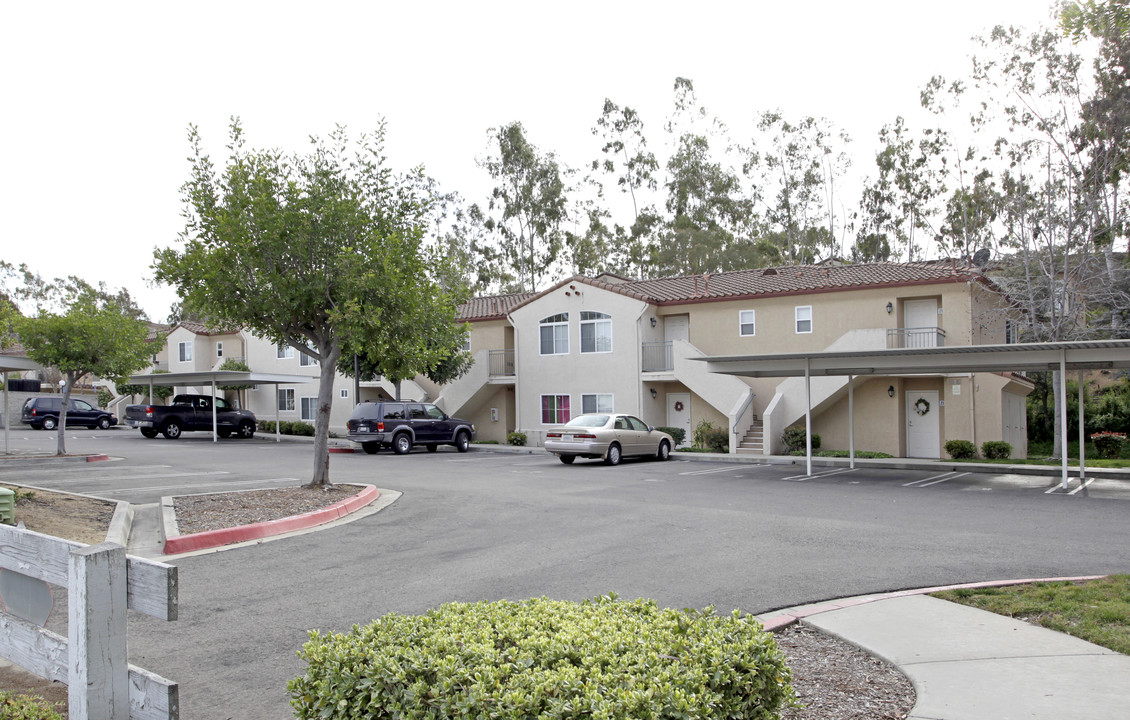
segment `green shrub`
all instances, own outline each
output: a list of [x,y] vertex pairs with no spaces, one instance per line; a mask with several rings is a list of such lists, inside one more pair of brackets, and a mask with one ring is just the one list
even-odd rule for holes
[[981,449],[982,456],[987,459],[1006,459],[1012,456],[1012,446],[1008,443],[1004,441],[987,441],[982,444]]
[[64,720],[63,716],[50,704],[41,697],[23,694],[18,695],[8,691],[0,691],[0,718],[7,720]]
[[408,718],[460,719],[485,718],[605,718],[609,720],[644,718],[778,718],[781,707],[796,703],[784,655],[755,618],[736,612],[729,616],[716,616],[711,607],[703,611],[660,609],[653,600],[619,601],[611,595],[579,603],[538,599],[516,602],[449,603],[422,616],[386,615],[363,627],[355,625],[348,634],[314,632],[298,654],[308,665],[306,673],[287,684],[292,705],[299,719]]
[[275,433],[275,421],[267,420],[261,420],[257,422],[257,428],[260,433]]
[[527,434],[520,432],[512,432],[507,435],[507,444],[514,446],[525,446],[527,442]]
[[1090,435],[1090,439],[1099,457],[1105,459],[1116,459],[1120,457],[1126,437],[1125,433],[1111,432],[1098,432]]
[[[806,432],[804,427],[798,426],[793,426],[786,429],[782,435],[782,441],[789,453],[796,453],[805,454],[807,450]],[[812,436],[812,448],[814,452],[820,448],[821,444],[821,439],[819,435],[814,433]]]
[[98,407],[105,409],[114,398],[113,393],[105,387],[99,387],[97,391],[96,402]]
[[314,437],[315,433],[315,426],[311,423],[300,421],[291,422],[288,434],[298,436]]
[[[282,435],[303,436],[313,437],[315,433],[315,426],[309,423],[298,421],[287,421],[283,420],[278,422],[278,433]],[[276,422],[269,420],[263,420],[257,422],[257,428],[258,432],[266,434],[273,434],[276,430]],[[336,436],[331,431],[331,437]]]
[[491,445],[497,445],[500,443],[496,440],[475,440],[472,444]]
[[672,436],[675,446],[681,445],[686,439],[686,431],[684,428],[668,427],[656,427],[655,429],[661,432],[664,432]]
[[976,447],[973,442],[965,440],[950,440],[945,443],[945,451],[954,459],[969,459],[976,457]]
[[729,436],[727,430],[716,428],[710,421],[702,420],[696,427],[693,434],[695,447],[709,451],[723,453],[728,452]]

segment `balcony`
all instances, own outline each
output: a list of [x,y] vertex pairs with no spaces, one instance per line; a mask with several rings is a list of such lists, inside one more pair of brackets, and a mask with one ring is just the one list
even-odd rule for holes
[[642,372],[657,372],[672,371],[674,367],[673,345],[671,341],[662,341],[658,342],[642,342]]
[[511,377],[515,376],[515,362],[513,349],[507,349],[505,350],[493,350],[489,351],[489,373],[490,377]]
[[907,349],[935,347],[944,347],[946,332],[940,327],[919,327],[917,328],[906,328],[888,329],[887,334],[887,348]]

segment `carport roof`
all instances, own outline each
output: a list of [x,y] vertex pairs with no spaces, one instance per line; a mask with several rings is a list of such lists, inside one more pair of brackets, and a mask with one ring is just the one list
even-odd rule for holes
[[706,362],[710,372],[750,377],[778,377],[805,376],[806,363],[811,376],[879,375],[960,372],[1006,372],[1059,370],[1063,361],[1068,370],[1130,368],[1130,340],[1096,340],[1063,342],[889,349],[857,351],[832,351],[754,355],[708,356],[694,359]]
[[293,384],[314,382],[317,378],[309,376],[277,374],[237,371],[206,371],[202,372],[160,373],[133,375],[128,380],[130,384],[162,386],[180,386],[216,383],[226,385],[255,384]]

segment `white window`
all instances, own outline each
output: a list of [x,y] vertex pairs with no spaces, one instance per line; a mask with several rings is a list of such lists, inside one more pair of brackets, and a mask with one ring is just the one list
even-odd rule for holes
[[542,423],[547,425],[562,424],[567,422],[571,419],[570,408],[570,395],[541,395],[542,417]]
[[316,415],[317,403],[317,397],[302,397],[300,400],[300,419],[306,421],[314,421]]
[[613,394],[610,393],[606,394],[582,394],[582,413],[610,413],[614,412]]
[[299,365],[303,367],[312,366],[318,366],[318,360],[304,353],[299,353]]
[[178,357],[180,362],[192,362],[192,342],[180,342],[178,345]]
[[605,353],[612,352],[612,329],[611,316],[605,313],[592,311],[581,311],[580,317],[581,353]]
[[340,389],[339,394],[340,399],[345,399],[349,398],[349,390],[347,389]]
[[283,389],[279,388],[277,392],[278,411],[292,411],[295,409],[294,392],[295,392],[293,388]]
[[811,333],[813,325],[812,322],[812,306],[797,306],[795,309],[795,315],[796,333],[800,334]]
[[216,357],[218,358],[223,357],[223,341],[216,341]]
[[464,338],[461,348],[463,352],[467,353],[471,353],[471,342],[469,334]]
[[547,317],[540,321],[540,355],[569,354],[569,344],[568,313],[561,313]]
[[1005,319],[1005,344],[1013,344],[1017,342],[1016,335],[1016,331],[1017,329],[1011,319]]
[[288,344],[280,343],[276,349],[276,355],[277,359],[290,359],[294,357],[294,348]]
[[756,336],[755,310],[743,310],[739,312],[739,331],[741,336]]

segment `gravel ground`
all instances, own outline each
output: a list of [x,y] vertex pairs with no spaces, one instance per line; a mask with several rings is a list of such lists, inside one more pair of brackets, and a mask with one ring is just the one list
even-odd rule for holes
[[[845,642],[802,625],[794,625],[777,633],[778,644],[786,655],[792,672],[793,685],[802,707],[786,709],[781,720],[901,720],[907,717],[915,702],[913,686],[897,669]],[[353,485],[335,485],[323,490],[304,487],[179,497],[174,502],[179,531],[187,534],[270,520],[308,512],[345,499],[360,491],[362,487]]]

